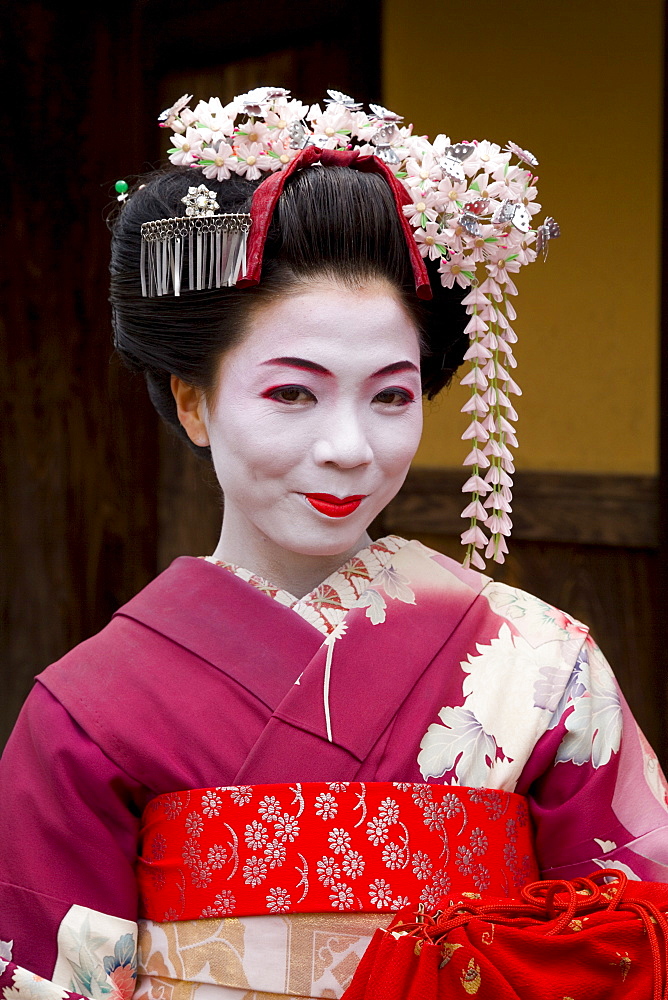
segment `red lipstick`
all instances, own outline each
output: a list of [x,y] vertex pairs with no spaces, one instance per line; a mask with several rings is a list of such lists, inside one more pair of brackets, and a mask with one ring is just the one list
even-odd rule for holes
[[322,513],[330,517],[337,518],[345,517],[353,513],[357,508],[366,495],[354,495],[342,499],[329,494],[317,493],[319,494],[305,494],[306,498],[313,508]]

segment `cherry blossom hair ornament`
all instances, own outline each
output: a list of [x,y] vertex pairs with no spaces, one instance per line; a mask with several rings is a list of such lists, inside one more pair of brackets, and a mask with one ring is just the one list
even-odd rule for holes
[[330,89],[324,107],[303,105],[282,88],[259,87],[223,105],[218,98],[198,102],[193,112],[188,94],[160,115],[159,124],[173,132],[170,162],[192,167],[207,179],[222,182],[236,174],[253,181],[269,175],[256,189],[249,215],[218,215],[214,194],[201,183],[189,189],[185,217],[142,224],[142,293],[148,295],[178,294],[184,284],[190,289],[256,285],[260,279],[265,241],[276,203],[290,174],[300,169],[335,164],[383,174],[391,190],[408,247],[418,298],[432,295],[424,258],[437,261],[442,286],[470,289],[462,301],[470,318],[465,329],[470,343],[465,356],[471,367],[460,383],[470,388],[470,397],[462,408],[471,421],[461,437],[471,445],[464,462],[470,474],[462,489],[469,501],[461,515],[470,521],[461,537],[466,549],[464,564],[485,569],[484,557],[503,563],[511,530],[513,455],[517,415],[510,396],[522,393],[511,373],[517,364],[513,354],[516,286],[512,275],[541,255],[545,260],[551,239],[559,236],[559,226],[551,216],[535,227],[532,220],[539,211],[535,155],[511,141],[503,148],[484,139],[454,143],[443,133],[430,142],[426,136],[415,136],[399,114],[372,103],[369,114],[345,94]]

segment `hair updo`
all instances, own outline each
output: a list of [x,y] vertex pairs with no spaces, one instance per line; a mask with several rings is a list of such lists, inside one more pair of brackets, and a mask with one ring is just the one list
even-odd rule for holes
[[[141,223],[184,214],[182,199],[193,182],[193,170],[184,166],[147,176],[126,202],[112,225],[111,285],[110,296],[116,349],[128,367],[145,375],[150,397],[160,416],[203,457],[210,457],[210,449],[192,445],[179,422],[170,385],[171,374],[209,395],[214,391],[219,358],[242,337],[257,307],[287,293],[308,278],[327,277],[352,288],[367,279],[385,279],[397,289],[420,331],[422,391],[430,399],[449,383],[469,343],[463,329],[467,319],[461,300],[463,290],[442,288],[435,263],[427,261],[434,298],[426,301],[417,299],[410,258],[389,186],[381,176],[341,166],[315,166],[295,172],[288,180],[276,206],[266,243],[260,285],[244,289],[230,288],[182,292],[181,296],[142,297],[140,281]],[[221,213],[249,212],[253,192],[259,183],[234,176],[224,182],[204,181],[216,194]]]

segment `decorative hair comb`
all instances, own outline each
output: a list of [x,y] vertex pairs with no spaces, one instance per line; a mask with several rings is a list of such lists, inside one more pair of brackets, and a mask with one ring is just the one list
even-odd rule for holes
[[141,225],[141,256],[140,261],[142,296],[159,296],[171,293],[178,297],[184,284],[190,290],[211,289],[234,285],[246,272],[246,247],[251,218],[249,214],[217,214],[219,207],[214,194],[203,184],[189,188],[188,193],[182,200],[186,206],[186,216],[146,222]]

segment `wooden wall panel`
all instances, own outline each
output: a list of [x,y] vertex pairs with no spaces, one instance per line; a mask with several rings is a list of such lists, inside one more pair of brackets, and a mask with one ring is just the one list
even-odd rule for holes
[[94,18],[76,18],[51,3],[37,2],[3,7],[3,56],[11,78],[11,97],[3,103],[4,134],[13,136],[3,152],[6,174],[1,280],[0,381],[4,415],[0,452],[3,473],[0,506],[2,661],[2,732],[6,732],[36,673],[71,646],[104,625],[115,608],[148,580],[154,572],[157,531],[156,478],[157,425],[142,389],[111,363],[112,347],[107,292],[108,235],[104,219],[111,185],[125,156],[142,157],[132,115],[119,116],[119,111],[136,105],[141,74],[130,4],[117,3],[105,24]]

